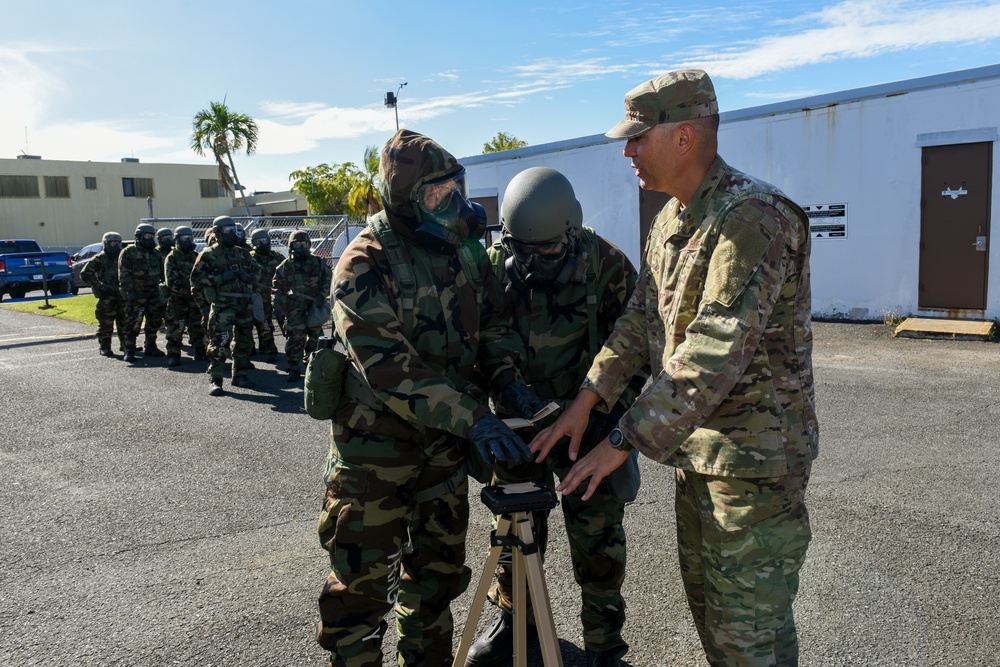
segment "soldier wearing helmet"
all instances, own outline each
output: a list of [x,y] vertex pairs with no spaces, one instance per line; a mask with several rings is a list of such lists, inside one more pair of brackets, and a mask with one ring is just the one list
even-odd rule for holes
[[249,254],[260,267],[260,274],[254,289],[261,296],[265,318],[262,322],[254,321],[254,326],[258,339],[256,349],[265,355],[265,362],[274,363],[277,359],[277,349],[274,338],[275,331],[272,296],[272,284],[276,268],[284,259],[280,253],[271,250],[270,235],[267,229],[258,228],[252,232],[250,240],[251,249]]
[[[488,251],[504,289],[503,314],[523,341],[526,353],[520,369],[529,387],[544,400],[566,405],[574,398],[587,370],[629,299],[636,282],[636,270],[620,249],[582,225],[583,213],[571,183],[562,173],[548,167],[532,167],[517,174],[508,184],[501,203],[501,237]],[[618,665],[628,648],[621,634],[626,610],[621,591],[626,565],[626,538],[622,523],[625,503],[634,500],[639,474],[633,455],[632,466],[622,466],[619,478],[603,485],[591,500],[584,503],[579,495],[566,495],[562,500],[569,546],[575,578],[582,588],[581,620],[588,665]],[[498,620],[471,648],[465,667],[482,667],[508,664],[513,650],[512,581],[509,554],[502,561],[489,598],[503,610]],[[493,483],[504,484],[531,481],[552,487],[552,475],[562,478],[573,465],[565,448],[553,450],[544,462],[495,467]],[[593,412],[581,445],[585,453],[604,440],[635,393],[627,391],[628,396],[610,414]],[[537,541],[544,556],[548,534],[548,511],[534,512]],[[526,429],[523,436],[529,440],[539,429]]]
[[309,233],[300,229],[292,232],[289,239],[289,256],[276,267],[272,283],[274,310],[285,323],[284,332],[286,338],[285,351],[288,375],[286,379],[290,382],[299,381],[307,356],[318,348],[319,337],[323,335],[322,324],[309,321],[310,307],[319,306],[330,298],[332,271],[326,260],[312,254]]
[[[464,591],[471,579],[464,548],[469,510],[466,451],[479,451],[483,457],[527,461],[527,445],[490,411],[488,397],[471,384],[479,371],[499,390],[517,384],[507,395],[521,397],[524,412],[544,406],[522,386],[516,364],[524,347],[498,314],[502,296],[482,245],[475,240],[484,218],[466,198],[464,170],[454,157],[430,138],[402,129],[383,146],[380,167],[380,196],[386,210],[373,215],[339,260],[335,273],[334,343],[347,351],[349,367],[343,396],[332,420],[330,449],[326,465],[327,493],[319,524],[320,541],[329,552],[331,571],[319,599],[320,621],[317,639],[331,654],[331,665],[380,665],[386,614],[396,607],[398,661],[405,665],[445,665],[451,663],[453,632],[450,603]],[[354,545],[364,544],[364,557],[357,559]]]
[[208,314],[207,334],[208,344],[206,353],[209,360],[210,395],[218,396],[224,393],[222,385],[226,359],[232,357],[232,386],[249,389],[257,386],[247,375],[251,367],[249,357],[252,350],[252,304],[253,292],[259,273],[259,268],[245,248],[240,245],[235,221],[230,216],[219,216],[213,220],[212,227],[217,243],[205,248],[195,261],[191,274],[191,292],[202,311]]
[[202,322],[201,311],[191,292],[191,274],[197,255],[193,229],[188,226],[179,226],[173,232],[175,244],[165,261],[165,284],[169,293],[165,314],[166,330],[167,366],[174,367],[180,365],[183,336],[186,328],[195,359],[205,359],[205,332]]
[[81,278],[89,284],[97,301],[95,316],[98,322],[97,340],[100,354],[107,357],[114,357],[111,347],[112,333],[117,330],[120,349],[124,351],[126,347],[126,334],[125,303],[119,290],[118,269],[118,257],[122,249],[122,236],[116,232],[106,232],[102,238],[102,251],[92,258],[82,270]]
[[156,249],[156,230],[151,224],[141,223],[135,229],[135,243],[123,249],[118,258],[120,290],[125,300],[125,315],[127,323],[124,359],[129,362],[135,362],[136,341],[144,319],[145,323],[143,355],[150,357],[162,357],[165,353],[156,346],[157,333],[163,321],[163,304],[161,300],[159,285],[163,277],[163,259]]

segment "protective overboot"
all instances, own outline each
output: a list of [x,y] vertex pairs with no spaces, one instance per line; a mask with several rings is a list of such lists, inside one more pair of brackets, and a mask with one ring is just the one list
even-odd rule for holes
[[171,367],[176,367],[181,365],[180,356],[179,354],[176,355],[172,354],[168,356],[166,366]]
[[232,380],[232,385],[235,387],[250,389],[256,387],[256,383],[253,382],[250,378],[245,375],[241,375],[236,377]]
[[204,346],[194,346],[194,360],[206,360],[206,350]]
[[105,348],[100,348],[99,354],[102,356],[109,357],[113,357],[114,355],[110,347],[103,347]]
[[212,396],[219,396],[225,393],[222,384],[222,378],[218,379],[210,379],[210,389],[209,394]]
[[136,360],[135,353],[133,349],[126,349],[124,353],[123,360],[130,363],[134,363]]
[[621,667],[623,663],[620,658],[615,655],[618,651],[612,650],[600,652],[596,652],[586,649],[586,667]]
[[267,363],[276,363],[277,359],[277,352],[268,352],[263,360]]
[[289,369],[288,374],[286,378],[286,382],[298,382],[301,377],[301,372],[297,369]]
[[[502,612],[499,619],[471,646],[464,667],[498,667],[512,664],[514,629],[514,619],[510,613]],[[529,642],[537,641],[537,630],[533,624],[529,623],[527,629]]]
[[147,344],[143,349],[144,356],[151,357],[161,357],[166,356],[164,352],[158,348],[155,344],[149,345]]

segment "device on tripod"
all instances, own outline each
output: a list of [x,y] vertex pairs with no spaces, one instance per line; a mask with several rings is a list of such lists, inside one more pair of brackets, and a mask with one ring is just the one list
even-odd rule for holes
[[531,483],[506,486],[487,486],[482,489],[481,498],[490,511],[499,516],[496,529],[491,533],[491,546],[452,667],[463,667],[475,635],[479,620],[503,549],[507,547],[512,550],[513,576],[512,608],[514,621],[514,667],[527,667],[527,619],[529,604],[526,592],[530,594],[530,605],[533,610],[544,667],[563,667],[539,550],[534,538],[531,511],[550,510],[557,505],[556,494],[551,489]]

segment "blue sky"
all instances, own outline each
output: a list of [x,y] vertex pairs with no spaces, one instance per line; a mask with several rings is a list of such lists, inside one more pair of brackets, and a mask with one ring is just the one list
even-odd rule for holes
[[736,11],[724,2],[480,2],[315,1],[105,2],[0,0],[0,158],[12,158],[23,152],[54,159],[113,161],[132,156],[144,162],[212,163],[189,149],[192,116],[217,99],[256,119],[261,129],[257,154],[235,156],[239,179],[251,190],[287,190],[290,171],[322,163],[360,162],[366,145],[381,145],[396,129],[395,113],[383,105],[383,96],[403,83],[398,108],[400,125],[431,136],[458,157],[474,155],[500,130],[535,145],[605,132],[623,116],[623,94],[634,86],[672,68],[702,67],[713,76],[723,111],[1000,63],[1000,1],[847,0],[745,0]]

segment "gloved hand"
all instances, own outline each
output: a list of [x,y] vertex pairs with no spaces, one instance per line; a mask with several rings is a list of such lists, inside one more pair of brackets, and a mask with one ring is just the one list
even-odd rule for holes
[[507,412],[513,416],[529,419],[539,411],[546,407],[547,403],[524,385],[516,382],[511,382],[501,391],[500,404]]
[[115,297],[119,296],[119,290],[117,287],[110,285],[102,285],[101,290],[101,296],[108,297]]
[[220,282],[229,282],[234,280],[238,275],[236,271],[230,269],[223,272],[220,276]]
[[314,298],[314,306],[317,308],[322,307],[324,301],[328,301],[328,297],[323,295],[319,295]]
[[248,283],[252,282],[253,278],[252,274],[242,269],[236,273],[241,281]]
[[206,303],[206,304],[202,305],[200,310],[203,317],[209,316],[208,315],[210,311],[210,305]]
[[515,465],[529,462],[533,456],[529,448],[519,436],[499,418],[490,413],[476,421],[470,429],[469,438],[473,446],[474,454],[485,462],[493,462],[509,465]]

